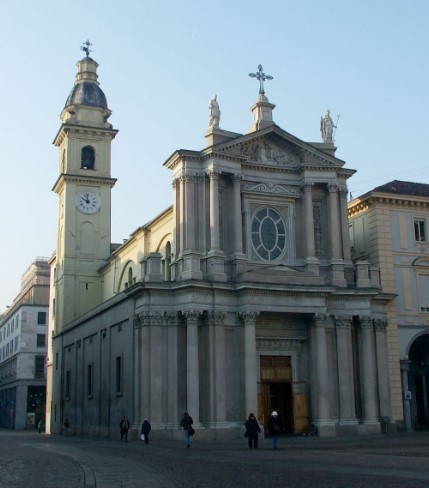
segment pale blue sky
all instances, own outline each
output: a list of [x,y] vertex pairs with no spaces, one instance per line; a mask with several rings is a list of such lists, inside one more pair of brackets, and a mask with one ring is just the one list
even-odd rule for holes
[[91,56],[99,63],[99,80],[113,114],[109,121],[120,131],[112,145],[112,176],[118,178],[112,197],[112,241],[119,242],[171,204],[171,174],[162,164],[176,148],[200,149],[205,146],[204,134],[208,123],[208,100],[216,93],[222,113],[221,129],[245,133],[252,123],[250,108],[258,95],[258,83],[247,76],[261,64],[274,79],[266,84],[266,96],[277,106],[273,114],[276,124],[304,141],[320,141],[319,120],[328,107],[334,119],[341,114],[336,134],[337,156],[358,172],[349,181],[349,189],[355,197],[394,178],[429,183],[429,164],[425,147],[428,140],[428,93],[429,1],[425,0],[293,0],[146,1],[76,0],[69,2],[49,0],[0,0],[0,57],[2,65],[0,80],[1,188],[0,314],[19,292],[21,275],[36,256],[50,256],[55,248],[56,196],[51,190],[58,175],[57,149],[51,144],[60,126],[59,115],[75,80],[76,62],[85,55],[78,49],[87,38],[93,43]]

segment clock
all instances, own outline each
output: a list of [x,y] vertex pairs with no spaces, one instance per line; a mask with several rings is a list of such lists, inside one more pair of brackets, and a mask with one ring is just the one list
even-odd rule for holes
[[89,214],[94,214],[100,209],[101,205],[101,200],[98,194],[94,193],[90,191],[82,191],[77,194],[75,202],[77,207],[82,213]]

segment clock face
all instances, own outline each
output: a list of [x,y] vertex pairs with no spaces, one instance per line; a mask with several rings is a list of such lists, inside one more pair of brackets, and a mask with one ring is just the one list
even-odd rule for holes
[[75,203],[77,208],[83,213],[87,214],[91,214],[96,213],[100,209],[101,205],[101,200],[98,194],[94,193],[90,191],[82,191],[77,194]]

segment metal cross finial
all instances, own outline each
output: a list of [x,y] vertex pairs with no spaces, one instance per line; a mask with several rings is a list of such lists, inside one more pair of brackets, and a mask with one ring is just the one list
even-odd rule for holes
[[264,81],[267,80],[271,80],[274,78],[273,77],[264,73],[262,65],[258,65],[258,72],[256,73],[249,73],[249,76],[253,78],[257,78],[259,81],[260,85],[259,94],[263,95],[265,94],[264,87]]
[[79,48],[85,52],[87,57],[89,57],[89,54],[92,50],[90,48],[92,45],[88,39],[87,41],[83,43],[85,45]]

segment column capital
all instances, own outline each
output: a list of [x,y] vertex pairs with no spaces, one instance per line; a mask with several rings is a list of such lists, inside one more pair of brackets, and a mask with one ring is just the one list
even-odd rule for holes
[[314,182],[310,181],[303,182],[300,186],[302,192],[311,192],[314,186]]
[[373,320],[371,316],[359,316],[359,322],[360,328],[365,329],[369,329],[373,328]]
[[182,310],[181,314],[185,317],[187,324],[197,322],[198,320],[202,315],[202,311],[200,310]]
[[244,312],[239,312],[237,315],[239,319],[243,320],[245,324],[247,323],[251,323],[256,321],[257,316],[259,316],[260,312],[258,311],[246,311]]
[[205,173],[196,173],[195,177],[195,181],[200,184],[205,182],[207,177]]
[[348,194],[348,190],[347,187],[339,187],[339,193],[341,198],[347,198]]
[[374,321],[373,321],[375,329],[380,331],[384,331],[386,330],[388,325],[388,321],[385,319],[374,319]]
[[318,313],[314,314],[312,318],[312,322],[314,327],[325,327],[327,322],[328,316],[327,314],[316,314]]
[[158,325],[162,326],[175,325],[178,323],[178,313],[174,312],[143,312],[139,313],[136,313],[133,318],[133,324],[134,328],[139,328],[149,326],[154,326]]
[[350,315],[340,315],[334,317],[335,325],[338,328],[351,328],[351,326],[353,321],[353,317]]
[[180,175],[180,181],[186,183],[195,183],[197,179],[197,175],[192,173],[187,173]]
[[327,189],[329,193],[337,193],[339,188],[338,184],[336,183],[328,183],[327,185]]
[[174,178],[172,181],[172,186],[173,190],[175,190],[179,187],[180,183],[180,182],[179,178]]
[[218,180],[220,175],[220,172],[216,171],[212,169],[213,170],[210,170],[206,173],[211,180]]
[[210,325],[222,325],[224,322],[226,315],[224,312],[220,311],[209,311],[208,314],[208,321]]

